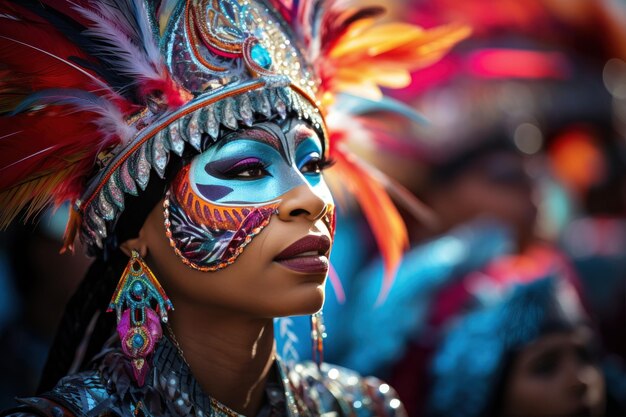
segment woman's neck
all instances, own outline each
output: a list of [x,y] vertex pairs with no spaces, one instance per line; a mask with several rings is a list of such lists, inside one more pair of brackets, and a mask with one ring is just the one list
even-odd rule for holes
[[210,308],[180,304],[176,309],[175,313],[170,315],[170,323],[176,339],[195,378],[202,388],[204,392],[235,411],[246,416],[255,416],[262,404],[266,382],[274,359],[274,336],[272,319],[254,319]]

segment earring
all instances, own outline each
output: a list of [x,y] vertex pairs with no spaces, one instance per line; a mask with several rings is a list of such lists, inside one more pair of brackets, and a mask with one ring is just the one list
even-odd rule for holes
[[[132,250],[132,254],[109,304],[107,312],[116,311],[118,324],[117,329],[124,354],[131,359],[134,376],[138,386],[143,386],[149,368],[148,359],[162,335],[162,330],[160,322],[167,323],[167,310],[173,310],[173,305],[157,280],[137,251]],[[152,305],[156,305],[157,313],[153,310]]]
[[311,330],[312,350],[312,354],[314,362],[320,367],[323,361],[323,339],[327,337],[325,326],[323,320],[323,315],[321,309],[320,311],[311,315]]

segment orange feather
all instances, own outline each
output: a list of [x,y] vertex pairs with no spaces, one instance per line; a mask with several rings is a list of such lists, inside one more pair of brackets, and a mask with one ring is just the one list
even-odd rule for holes
[[408,239],[405,225],[397,209],[383,186],[361,164],[357,162],[354,155],[348,154],[341,145],[335,147],[332,157],[336,162],[327,174],[339,178],[341,183],[347,186],[358,202],[368,222],[382,256],[384,265],[383,285],[377,302],[382,302],[386,296],[399,266],[404,251],[408,246]]
[[375,19],[369,18],[353,22],[326,53],[326,57],[319,64],[323,90],[330,93],[343,92],[351,92],[358,95],[373,98],[380,98],[382,94],[379,87],[402,88],[410,83],[410,72],[431,64],[438,60],[451,48],[470,34],[470,30],[467,26],[449,25],[426,30],[414,25],[403,23],[390,23],[374,25]]

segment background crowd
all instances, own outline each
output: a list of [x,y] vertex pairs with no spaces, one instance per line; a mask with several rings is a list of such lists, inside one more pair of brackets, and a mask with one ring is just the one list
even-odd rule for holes
[[[390,291],[383,291],[383,266],[361,214],[350,201],[340,201],[338,228],[332,256],[333,271],[327,285],[325,360],[383,378],[398,391],[410,415],[455,416],[516,415],[525,416],[626,415],[626,2],[613,0],[396,0],[384,2],[392,15],[427,28],[446,23],[470,25],[473,34],[438,63],[413,74],[409,88],[388,93],[407,108],[405,118],[385,112],[383,106],[369,110],[379,133],[396,138],[394,147],[353,141],[372,168],[386,172],[397,196],[409,193],[423,204],[417,206],[397,197],[411,240]],[[44,214],[35,225],[14,227],[0,235],[0,410],[12,403],[13,397],[33,393],[63,306],[90,264],[87,257],[58,255],[66,208]],[[287,361],[310,358],[308,320],[297,318],[277,320],[278,351]]]

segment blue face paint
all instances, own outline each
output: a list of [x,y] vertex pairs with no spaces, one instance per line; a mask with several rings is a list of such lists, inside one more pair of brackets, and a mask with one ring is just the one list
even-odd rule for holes
[[[302,176],[290,163],[286,161],[278,150],[269,145],[248,139],[245,135],[238,139],[230,142],[220,148],[211,148],[196,158],[192,163],[190,174],[190,183],[197,191],[199,185],[219,186],[233,188],[232,192],[220,198],[208,200],[212,203],[223,205],[255,205],[274,200],[294,187],[303,183]],[[232,165],[228,166],[223,161],[233,161]],[[250,161],[247,165],[245,161]]]
[[[320,172],[324,166],[322,143],[316,135],[299,123],[285,133],[275,123],[261,123],[241,132],[234,133],[222,139],[192,160],[191,164],[182,169],[170,188],[168,195],[166,214],[170,242],[183,262],[196,269],[207,271],[220,269],[232,263],[256,234],[266,226],[284,194],[301,185],[306,185],[331,206],[332,198]],[[302,131],[312,133],[306,135]]]

